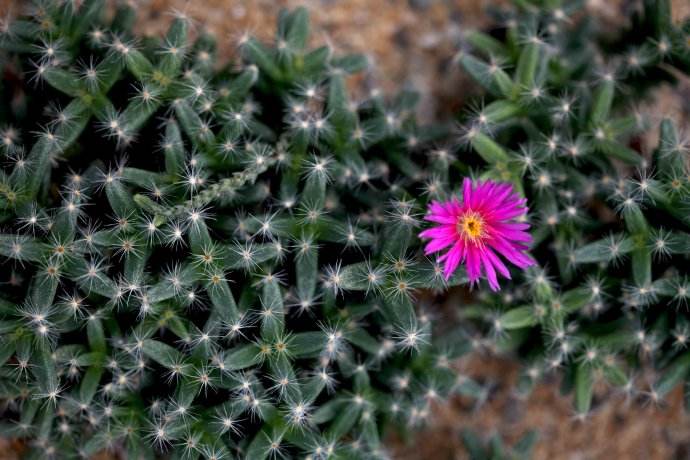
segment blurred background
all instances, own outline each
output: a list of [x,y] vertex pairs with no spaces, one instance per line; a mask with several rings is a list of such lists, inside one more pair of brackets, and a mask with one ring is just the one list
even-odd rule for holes
[[[198,29],[207,29],[217,36],[221,58],[232,60],[238,39],[245,31],[268,41],[273,37],[277,13],[281,7],[307,6],[311,14],[314,41],[318,44],[330,43],[337,52],[357,52],[367,54],[371,63],[370,71],[349,81],[352,92],[363,95],[376,90],[389,95],[402,88],[414,88],[422,95],[417,114],[423,122],[448,121],[461,110],[466,110],[465,101],[480,92],[470,84],[454,60],[463,32],[472,29],[490,29],[493,24],[489,11],[509,2],[505,0],[134,0],[139,12],[137,28],[141,33],[155,35],[164,33],[171,19],[170,10],[182,10],[193,18]],[[690,419],[684,410],[685,403],[680,387],[662,404],[652,404],[620,394],[608,394],[611,390],[601,388],[596,392],[592,415],[585,420],[575,419],[570,399],[559,394],[558,381],[544,381],[526,398],[510,392],[520,372],[519,364],[508,357],[498,357],[484,351],[475,353],[455,364],[466,374],[482,384],[484,397],[480,401],[457,399],[432,411],[423,432],[413,437],[405,433],[392,434],[387,441],[393,459],[452,459],[469,458],[461,439],[462,429],[473,429],[481,438],[496,433],[510,446],[532,429],[538,431],[538,440],[533,451],[535,459],[690,459]],[[660,119],[662,115],[674,117],[680,126],[690,127],[690,82],[685,81],[677,88],[663,87],[654,94],[645,110]],[[589,14],[610,24],[612,31],[629,19],[635,0],[586,0]],[[460,299],[451,298],[435,313],[450,321],[462,307]],[[20,13],[28,2],[21,0],[0,0],[0,12]],[[675,20],[690,17],[690,0],[673,0]],[[21,458],[17,447],[0,441],[0,459]],[[655,146],[655,135],[652,131],[645,142]]]

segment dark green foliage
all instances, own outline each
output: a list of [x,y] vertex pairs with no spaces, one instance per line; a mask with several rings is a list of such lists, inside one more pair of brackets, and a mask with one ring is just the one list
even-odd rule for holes
[[531,452],[538,437],[535,431],[530,431],[526,433],[511,447],[506,445],[499,435],[495,434],[485,441],[481,439],[481,435],[466,429],[461,434],[463,444],[468,453],[471,460],[528,460],[531,456]]
[[303,9],[281,12],[275,44],[267,45],[247,36],[240,44],[241,62],[218,69],[213,38],[203,34],[190,43],[190,20],[177,13],[163,40],[139,40],[130,30],[135,12],[128,6],[119,7],[111,23],[103,17],[104,0],[80,2],[42,1],[35,5],[32,16],[11,21],[2,36],[2,170],[0,177],[0,250],[4,285],[0,297],[0,366],[1,434],[28,440],[30,458],[88,456],[104,449],[124,451],[132,458],[206,458],[249,457],[369,458],[385,456],[379,441],[389,420],[417,425],[428,416],[431,402],[457,390],[470,395],[476,387],[468,379],[457,379],[448,362],[466,349],[458,336],[440,348],[432,344],[429,315],[417,316],[413,300],[417,287],[440,289],[463,281],[461,274],[445,283],[437,266],[418,255],[416,235],[421,209],[412,197],[427,175],[419,148],[435,140],[412,117],[415,95],[404,93],[389,104],[377,96],[357,103],[348,96],[345,77],[364,68],[362,56],[334,56],[328,47],[307,49],[308,15]]
[[[240,39],[236,63],[218,64],[213,37],[195,33],[187,16],[175,13],[165,38],[141,40],[131,33],[135,10],[122,5],[109,20],[102,0],[36,2],[31,14],[1,27],[0,248],[3,287],[0,291],[0,434],[27,441],[29,458],[75,458],[110,448],[136,458],[385,458],[381,440],[390,422],[413,427],[431,416],[432,403],[454,393],[479,396],[481,387],[452,370],[451,362],[472,344],[513,351],[529,362],[519,388],[526,391],[542,373],[560,369],[580,415],[591,411],[594,384],[599,378],[630,392],[644,390],[656,400],[690,378],[688,256],[690,252],[690,175],[687,143],[671,120],[661,122],[659,147],[653,152],[640,151],[639,134],[650,126],[637,109],[661,82],[671,83],[690,70],[690,24],[672,24],[669,1],[645,1],[627,30],[604,30],[578,1],[516,1],[503,18],[505,26],[491,33],[470,32],[459,64],[486,89],[487,103],[462,121],[463,159],[445,147],[447,130],[417,125],[413,113],[417,95],[405,91],[389,102],[378,95],[354,102],[347,92],[348,76],[367,67],[362,55],[336,56],[329,47],[308,48],[309,22],[305,9],[280,12],[275,41],[268,45],[248,36]],[[466,175],[511,182],[529,203],[537,268],[513,275],[514,283],[498,295],[475,290],[473,305],[463,305],[460,316],[491,337],[468,340],[456,331],[439,342],[427,309],[436,294],[467,281],[462,269],[446,282],[439,266],[421,255],[418,237],[425,205],[432,199],[448,199]],[[506,453],[496,437],[488,447],[468,432],[464,437],[474,458],[514,458],[529,450]],[[631,378],[638,369],[653,367],[659,372],[649,388]]]
[[[639,132],[649,127],[633,109],[662,81],[672,82],[690,67],[690,36],[687,25],[673,25],[668,1],[645,1],[630,30],[603,30],[593,17],[581,12],[581,2],[547,2],[553,6],[537,8],[537,2],[521,2],[494,37],[475,32],[467,37],[475,52],[460,54],[461,65],[489,92],[490,100],[466,122],[465,140],[487,165],[483,175],[511,180],[528,196],[533,224],[533,253],[542,267],[528,271],[514,289],[497,296],[480,295],[477,307],[465,310],[466,317],[484,318],[498,348],[516,350],[529,362],[521,388],[526,390],[541,374],[562,368],[565,390],[573,389],[577,413],[586,414],[591,408],[594,381],[601,378],[630,392],[644,391],[656,400],[689,377],[688,330],[688,257],[690,253],[690,195],[688,145],[669,119],[661,123],[661,139],[655,152],[638,152]],[[659,370],[656,382],[635,382],[630,376],[647,365]]]

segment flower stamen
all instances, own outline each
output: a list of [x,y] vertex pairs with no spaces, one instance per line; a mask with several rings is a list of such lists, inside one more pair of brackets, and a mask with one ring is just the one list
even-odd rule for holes
[[458,220],[457,228],[460,235],[466,242],[469,241],[475,244],[479,243],[485,236],[485,221],[479,213],[474,211],[466,211]]

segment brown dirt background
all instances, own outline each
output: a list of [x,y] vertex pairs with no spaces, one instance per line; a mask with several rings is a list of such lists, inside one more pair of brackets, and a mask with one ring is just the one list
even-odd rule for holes
[[[425,121],[443,118],[457,111],[472,87],[452,61],[456,42],[464,30],[490,26],[486,9],[509,0],[160,0],[134,1],[139,11],[138,28],[143,34],[161,34],[170,22],[171,9],[184,11],[196,20],[197,27],[209,30],[218,37],[220,55],[232,57],[237,39],[245,30],[268,40],[273,34],[276,16],[280,8],[306,5],[311,12],[314,43],[330,43],[337,52],[362,52],[369,56],[373,68],[352,86],[355,91],[370,91],[376,88],[389,95],[401,87],[413,87],[423,94],[418,115]],[[690,420],[683,410],[682,391],[675,391],[661,405],[650,405],[640,399],[630,400],[603,387],[598,389],[592,414],[585,421],[575,420],[571,399],[559,394],[557,380],[540,383],[528,397],[521,397],[512,391],[520,368],[514,361],[496,356],[472,355],[457,363],[464,373],[482,383],[487,390],[487,399],[481,404],[458,398],[435,408],[425,431],[410,439],[391,436],[387,443],[392,458],[407,460],[435,459],[450,460],[467,458],[458,435],[464,427],[485,435],[499,432],[510,445],[527,431],[536,428],[540,435],[534,451],[534,459],[574,460],[643,459],[690,459]],[[679,89],[662,88],[645,108],[658,118],[669,114],[687,128],[690,83],[684,81]],[[621,5],[630,0],[587,0],[590,13],[614,24],[626,18],[619,13]],[[19,445],[0,440],[0,460],[21,458]],[[690,16],[690,0],[673,0],[674,15],[678,19]],[[20,10],[26,3],[20,0],[0,0],[0,13]],[[653,145],[653,133],[644,145]]]
[[[303,5],[310,10],[312,25],[312,42],[319,45],[329,43],[337,53],[356,52],[366,54],[372,64],[371,69],[351,88],[356,92],[378,89],[389,95],[403,87],[414,87],[424,95],[417,113],[426,120],[454,113],[464,91],[461,72],[452,62],[456,44],[462,32],[461,24],[471,24],[478,28],[487,23],[485,8],[502,2],[482,0],[214,0],[195,1],[177,0],[145,0],[140,19],[141,31],[147,34],[160,34],[166,29],[169,19],[160,14],[171,7],[187,12],[192,17],[200,20],[196,23],[217,35],[220,54],[226,56],[234,54],[237,37],[246,31],[269,41],[274,36],[276,16],[280,8],[291,8]],[[443,107],[439,107],[438,101],[444,101]]]

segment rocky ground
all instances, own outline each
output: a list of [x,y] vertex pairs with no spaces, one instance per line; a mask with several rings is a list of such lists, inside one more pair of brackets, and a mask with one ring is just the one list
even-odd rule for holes
[[[418,116],[427,121],[442,119],[457,111],[466,95],[472,88],[451,60],[460,34],[465,30],[490,25],[486,10],[506,0],[143,0],[136,2],[140,13],[137,28],[146,34],[160,34],[168,26],[170,9],[184,10],[196,20],[198,27],[205,27],[218,36],[220,53],[228,59],[233,55],[237,38],[246,30],[266,39],[272,35],[278,8],[306,5],[312,13],[314,40],[319,43],[329,42],[340,52],[366,52],[372,63],[371,71],[354,85],[355,91],[369,91],[377,87],[388,94],[404,86],[414,87],[423,94]],[[480,405],[460,399],[436,408],[427,429],[413,439],[390,438],[389,444],[392,457],[405,460],[466,458],[458,435],[463,428],[472,428],[485,435],[498,431],[510,444],[530,429],[539,428],[539,440],[534,451],[536,459],[592,460],[599,459],[690,459],[690,421],[683,409],[682,394],[675,391],[665,404],[655,405],[600,390],[592,416],[583,421],[574,419],[570,398],[559,395],[557,382],[543,382],[525,399],[510,391],[519,371],[516,362],[496,357],[471,356],[457,364],[468,374],[484,384],[488,390],[486,401]],[[670,114],[687,126],[690,96],[690,81],[685,81],[679,90],[661,89],[646,108],[659,116]],[[590,11],[605,21],[620,21],[619,6],[629,0],[588,0]],[[17,445],[0,441],[0,460],[20,458]],[[674,13],[678,19],[690,16],[690,0],[674,0]],[[21,9],[22,0],[0,0],[0,13],[10,5],[14,10]],[[653,133],[644,144],[654,145]]]

